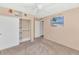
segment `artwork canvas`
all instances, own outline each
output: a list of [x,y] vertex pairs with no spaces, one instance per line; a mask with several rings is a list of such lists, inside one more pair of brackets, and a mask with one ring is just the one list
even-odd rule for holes
[[57,16],[53,17],[53,18],[50,22],[52,26],[64,26],[64,16]]

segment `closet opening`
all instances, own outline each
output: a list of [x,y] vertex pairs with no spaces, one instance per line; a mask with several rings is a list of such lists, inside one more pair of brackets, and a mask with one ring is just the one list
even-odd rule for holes
[[31,40],[31,20],[27,19],[19,19],[19,34],[20,38],[19,36],[20,42],[23,42]]
[[41,37],[44,38],[44,21],[41,21],[40,23],[40,27]]

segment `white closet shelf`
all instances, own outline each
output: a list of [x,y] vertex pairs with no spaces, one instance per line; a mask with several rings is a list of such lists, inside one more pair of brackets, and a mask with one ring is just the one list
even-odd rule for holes
[[19,31],[21,35],[21,39],[22,37],[21,41],[25,41],[30,40],[30,34],[31,30],[30,25],[30,21],[29,21],[25,19],[21,20],[19,29],[21,30]]

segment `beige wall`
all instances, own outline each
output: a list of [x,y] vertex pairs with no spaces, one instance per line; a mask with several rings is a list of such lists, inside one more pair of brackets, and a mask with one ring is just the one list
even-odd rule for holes
[[[79,8],[74,8],[76,9],[72,9],[61,13],[55,15],[49,16],[45,18],[44,19],[45,23],[44,21],[44,37],[47,39],[58,43],[72,48],[75,49],[79,50]],[[53,16],[57,16],[60,15],[64,16],[64,26],[62,27],[52,27],[50,24],[50,20]]]

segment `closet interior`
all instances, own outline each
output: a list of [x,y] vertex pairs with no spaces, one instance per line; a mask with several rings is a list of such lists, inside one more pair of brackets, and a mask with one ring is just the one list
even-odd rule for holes
[[20,32],[19,33],[20,38],[20,42],[24,42],[27,41],[31,39],[31,21],[28,19],[20,19],[19,22],[20,27],[19,25]]

